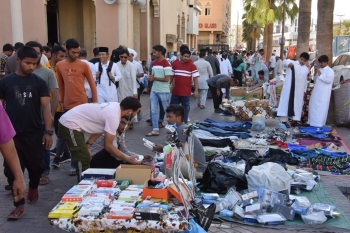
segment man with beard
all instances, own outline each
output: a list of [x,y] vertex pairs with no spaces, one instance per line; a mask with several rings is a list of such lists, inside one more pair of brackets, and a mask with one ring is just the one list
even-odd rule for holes
[[[90,164],[90,146],[104,133],[104,149],[114,156],[130,164],[141,164],[135,158],[135,156],[126,156],[120,153],[113,144],[119,125],[121,118],[125,118],[129,121],[138,114],[141,108],[141,105],[137,98],[131,97],[127,97],[120,102],[112,102],[97,104],[86,104],[80,105],[72,109],[61,117],[59,121],[59,130],[66,142],[71,152],[76,170],[78,181],[80,180],[79,168],[78,163],[81,162],[82,166],[82,172],[89,168]],[[84,133],[92,134],[85,143]]]
[[[13,139],[20,160],[22,171],[26,168],[29,175],[29,186],[27,200],[28,203],[35,203],[38,199],[38,186],[44,167],[44,145],[48,150],[52,144],[52,116],[50,112],[50,95],[45,81],[33,73],[38,61],[38,54],[36,50],[28,46],[25,46],[18,51],[17,56],[18,67],[16,72],[5,77],[0,80],[0,100],[3,104],[6,100],[6,111],[15,130],[16,134]],[[23,198],[14,202],[16,209],[12,211],[8,218],[19,218],[24,212],[24,206],[25,200]],[[4,172],[10,186],[12,187],[15,181],[15,177],[6,161],[4,164]],[[45,131],[42,131],[42,115],[44,119]]]
[[[43,79],[44,79],[47,85],[50,92],[51,100],[51,112],[52,118],[53,120],[55,115],[58,102],[58,86],[57,81],[55,77],[55,74],[48,68],[43,66],[40,62],[43,51],[43,48],[41,44],[35,41],[31,41],[26,43],[26,46],[29,46],[35,49],[38,54],[38,62],[36,67],[33,73]],[[40,185],[45,185],[49,183],[50,181],[49,177],[50,169],[50,152],[49,150],[45,150],[45,159],[44,157],[45,165],[45,169],[40,180]],[[43,129],[45,129],[45,126],[43,126]]]

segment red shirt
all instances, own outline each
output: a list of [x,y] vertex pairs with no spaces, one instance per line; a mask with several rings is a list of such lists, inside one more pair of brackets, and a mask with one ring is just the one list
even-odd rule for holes
[[196,78],[199,77],[199,74],[196,67],[192,61],[191,61],[184,63],[182,61],[178,61],[173,63],[172,67],[174,75],[174,81],[172,94],[174,95],[181,96],[191,96],[191,94],[192,78]]

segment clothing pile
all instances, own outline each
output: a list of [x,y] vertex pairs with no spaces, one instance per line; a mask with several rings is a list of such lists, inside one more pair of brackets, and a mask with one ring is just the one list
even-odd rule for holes
[[272,139],[283,142],[286,142],[288,137],[290,136],[290,132],[287,130],[280,128],[267,128],[262,132],[257,134],[255,137],[261,139]]

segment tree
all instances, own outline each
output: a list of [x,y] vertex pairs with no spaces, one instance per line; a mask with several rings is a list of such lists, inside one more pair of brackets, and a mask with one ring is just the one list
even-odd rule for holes
[[316,39],[317,41],[316,48],[318,51],[318,55],[327,55],[329,58],[331,62],[332,60],[332,53],[333,31],[333,18],[334,4],[335,0],[318,0],[317,8],[318,10],[317,26]]
[[242,23],[243,27],[243,32],[242,37],[244,42],[247,42],[247,50],[251,50],[255,51],[257,46],[256,44],[256,40],[260,38],[262,34],[261,26],[256,23],[255,20],[252,24],[248,24],[244,14],[242,18],[244,19]]
[[[272,54],[273,32],[273,23],[276,21],[281,22],[283,17],[283,0],[244,0],[245,19],[247,20],[247,24],[252,24],[253,22],[264,27],[265,35],[264,39],[266,48],[265,55],[269,56]],[[298,8],[294,0],[286,0],[286,15],[292,20],[295,18],[298,12]]]
[[340,28],[341,27],[337,26],[333,28],[333,36],[338,36],[343,35],[341,32]]
[[297,50],[297,58],[300,58],[299,57],[302,52],[306,52],[309,51],[310,37],[311,16],[311,10],[312,0],[299,0],[299,8],[298,25],[298,29]]

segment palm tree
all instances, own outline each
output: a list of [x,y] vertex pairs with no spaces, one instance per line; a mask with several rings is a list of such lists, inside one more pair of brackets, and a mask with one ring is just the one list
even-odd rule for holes
[[318,9],[317,28],[316,37],[317,45],[316,43],[316,48],[318,51],[318,55],[327,55],[329,58],[331,62],[332,60],[332,53],[333,31],[333,15],[335,0],[318,0],[317,9]]
[[[283,17],[283,0],[244,0],[245,19],[246,19],[248,24],[252,24],[255,21],[258,25],[262,25],[264,28],[264,45],[266,48],[265,55],[269,56],[272,54],[273,32],[273,23],[276,21],[281,22]],[[286,15],[293,20],[296,16],[298,12],[298,8],[294,0],[286,0]]]
[[[260,38],[262,33],[261,26],[260,26],[255,22],[251,23],[253,24],[248,24],[246,20],[243,20],[242,24],[243,26],[243,33],[242,35],[243,41],[247,42],[247,50],[253,50],[255,51],[257,46],[256,44],[256,40]],[[245,18],[244,14],[242,18],[245,19]]]
[[311,10],[312,0],[299,0],[299,8],[298,25],[298,29],[297,50],[297,58],[300,58],[299,57],[302,52],[306,52],[309,51],[310,38],[310,34],[311,14]]

